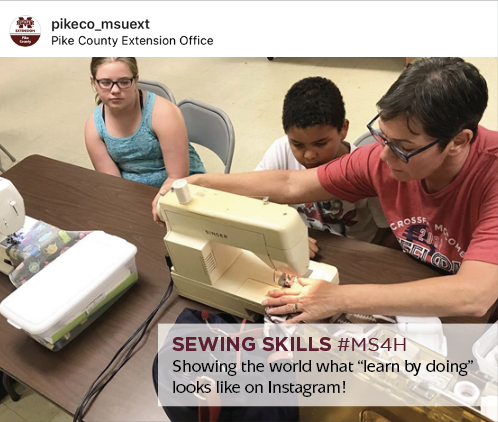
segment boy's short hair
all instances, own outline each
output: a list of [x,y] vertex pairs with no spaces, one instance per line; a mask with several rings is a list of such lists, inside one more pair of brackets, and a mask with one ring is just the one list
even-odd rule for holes
[[321,125],[326,125],[331,126],[340,131],[343,125],[345,118],[345,107],[342,95],[338,88],[331,80],[321,77],[309,77],[299,81],[292,86],[287,93],[284,100],[282,120],[284,131],[287,132],[290,128],[295,127],[303,129],[310,127]]
[[451,140],[460,132],[465,129],[471,129],[476,138],[478,124],[486,108],[488,99],[488,91],[486,82],[476,67],[460,58],[426,58],[417,60],[408,66],[377,104],[381,119],[387,121],[400,116],[406,116],[408,127],[410,118],[416,118],[422,125],[424,132],[432,137],[441,139],[440,148],[444,149]]

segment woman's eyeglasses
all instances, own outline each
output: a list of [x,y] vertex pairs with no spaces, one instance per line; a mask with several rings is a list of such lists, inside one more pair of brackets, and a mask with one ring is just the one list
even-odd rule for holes
[[378,114],[371,122],[367,124],[367,128],[368,128],[371,134],[377,142],[383,146],[386,145],[390,148],[397,158],[399,158],[403,163],[408,163],[409,159],[414,156],[426,150],[441,141],[439,138],[425,146],[415,151],[408,153],[408,154],[402,151],[386,138],[381,132],[371,126],[379,118],[380,114]]

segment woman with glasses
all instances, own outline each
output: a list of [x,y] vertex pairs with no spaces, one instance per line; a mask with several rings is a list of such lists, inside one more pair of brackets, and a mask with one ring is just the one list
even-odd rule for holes
[[160,188],[166,181],[171,182],[190,174],[205,173],[204,167],[194,148],[189,144],[185,124],[180,110],[171,102],[152,93],[137,89],[138,69],[136,58],[126,57],[94,57],[91,62],[91,83],[96,93],[97,106],[85,124],[85,140],[87,149],[94,167],[98,171]]
[[[391,285],[335,285],[322,280],[301,279],[290,289],[272,291],[262,305],[271,307],[270,314],[300,313],[290,323],[319,320],[343,312],[367,314],[438,316],[483,316],[498,299],[498,134],[479,125],[488,101],[487,84],[475,66],[458,58],[430,58],[419,60],[408,66],[378,103],[379,114],[366,125],[377,142],[357,149],[352,153],[313,169],[298,171],[279,171],[224,175],[198,175],[187,179],[192,183],[255,197],[267,196],[274,202],[293,203],[339,200],[355,202],[364,198],[378,196],[386,218],[403,251],[422,261],[446,272],[445,276]],[[397,262],[392,262],[392,271],[396,271]]]

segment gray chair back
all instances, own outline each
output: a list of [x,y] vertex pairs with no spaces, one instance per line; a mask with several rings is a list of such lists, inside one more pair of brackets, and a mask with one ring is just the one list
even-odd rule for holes
[[354,145],[357,147],[377,142],[370,132],[366,132],[357,139],[353,144]]
[[225,165],[225,174],[230,172],[234,150],[235,138],[233,126],[228,116],[221,109],[199,101],[191,99],[187,99],[180,102],[178,105],[183,114],[188,134],[188,138],[190,142],[202,145],[217,154]]
[[[0,145],[0,149],[9,157],[12,162],[16,162],[16,158],[1,144]],[[1,164],[1,158],[0,160],[0,172],[2,173],[6,172]]]
[[170,101],[174,104],[176,104],[175,98],[171,90],[167,86],[162,83],[155,81],[144,79],[139,79],[137,84],[137,88],[147,91],[152,92]]

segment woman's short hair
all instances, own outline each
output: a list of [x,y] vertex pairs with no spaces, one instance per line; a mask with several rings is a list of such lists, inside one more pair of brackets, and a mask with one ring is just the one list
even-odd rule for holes
[[387,121],[400,116],[405,116],[410,130],[410,121],[414,119],[421,124],[425,133],[432,137],[441,139],[440,145],[441,149],[445,149],[448,143],[459,133],[465,129],[470,129],[473,133],[472,142],[477,134],[478,124],[487,106],[488,98],[488,92],[487,83],[476,67],[460,58],[424,58],[415,61],[407,67],[377,104],[382,120]]

